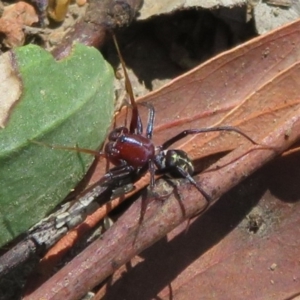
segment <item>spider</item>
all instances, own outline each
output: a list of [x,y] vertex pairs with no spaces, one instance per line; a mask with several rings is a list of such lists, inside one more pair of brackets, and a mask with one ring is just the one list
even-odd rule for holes
[[168,149],[171,145],[189,135],[211,132],[222,131],[227,131],[236,132],[255,144],[258,144],[247,135],[235,127],[229,126],[222,126],[198,129],[191,129],[185,130],[173,137],[169,139],[159,146],[155,146],[152,141],[155,112],[154,107],[149,103],[143,103],[139,104],[147,107],[149,111],[147,127],[144,135],[141,119],[139,115],[137,103],[135,101],[132,88],[121,52],[114,34],[112,34],[113,39],[124,73],[126,90],[129,96],[132,109],[132,115],[130,124],[128,128],[124,126],[116,128],[110,132],[103,154],[115,167],[103,177],[109,182],[116,179],[123,179],[130,175],[134,178],[138,178],[148,171],[151,173],[150,188],[154,188],[154,176],[157,172],[162,173],[169,173],[172,175],[178,175],[186,179],[197,188],[209,203],[211,199],[209,195],[205,192],[198,182],[193,179],[194,167],[192,162],[187,153],[182,150],[174,149]]

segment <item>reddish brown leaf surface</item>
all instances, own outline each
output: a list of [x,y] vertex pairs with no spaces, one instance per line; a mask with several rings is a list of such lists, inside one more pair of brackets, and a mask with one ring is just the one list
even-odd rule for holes
[[[195,176],[214,201],[299,139],[300,127],[300,70],[299,57],[300,21],[291,25],[232,50],[191,71],[162,89],[145,97],[142,101],[151,102],[157,110],[154,140],[157,145],[184,129],[205,127],[220,124],[237,126],[262,145],[267,145],[277,150],[261,149],[235,133],[199,135],[187,138],[175,147],[185,149],[196,161],[208,155],[235,149],[211,166],[225,166],[215,171]],[[287,288],[278,296],[284,297],[298,292],[295,284],[300,273],[293,279],[299,263],[299,248],[293,235],[298,236],[297,225],[298,219],[289,206],[273,204],[269,192],[260,204],[263,213],[270,209],[278,212],[278,218],[275,213],[264,238],[251,235],[240,227],[228,234],[243,218],[252,205],[263,195],[268,187],[258,188],[258,195],[251,199],[251,189],[246,189],[244,194],[236,196],[239,203],[230,206],[226,201],[219,213],[213,215],[213,209],[193,224],[187,234],[187,238],[194,232],[195,224],[200,224],[191,240],[198,241],[193,243],[176,230],[170,242],[158,244],[148,251],[156,252],[151,279],[147,277],[147,260],[137,265],[124,277],[125,281],[119,280],[111,287],[112,299],[144,299],[153,298],[162,290],[162,297],[168,298],[165,288],[178,276],[178,280],[172,286],[179,299],[190,299],[203,292],[203,299],[218,299],[228,293],[228,300],[245,298],[254,299],[271,299],[272,293]],[[152,201],[150,196],[144,213],[141,199],[135,202],[110,230],[106,232],[102,239],[95,242],[30,296],[30,299],[78,299],[135,255],[151,245],[171,230],[203,208],[205,201],[197,191],[187,183],[178,188],[179,199],[173,194],[164,201]],[[127,284],[130,273],[138,274],[138,279],[132,281],[133,287]],[[157,254],[167,252],[168,262],[165,256],[160,262]],[[267,282],[274,286],[270,279],[277,283],[277,290],[268,287]],[[137,292],[127,297],[123,290]],[[145,285],[136,284],[145,276]],[[286,248],[289,252],[281,259],[281,254]],[[290,272],[288,277],[283,271],[284,266]],[[273,272],[269,269],[273,264],[278,265]],[[117,122],[123,122],[124,118],[121,113]],[[283,274],[274,281],[272,275]],[[250,207],[244,199],[250,197]],[[170,273],[164,263],[171,265]],[[166,188],[158,185],[158,192]],[[142,187],[142,182],[136,184],[138,189]],[[146,118],[146,112],[142,112],[142,119]],[[285,279],[291,281],[291,287],[286,283]],[[100,164],[98,176],[102,173]],[[199,260],[192,264],[200,256]]]

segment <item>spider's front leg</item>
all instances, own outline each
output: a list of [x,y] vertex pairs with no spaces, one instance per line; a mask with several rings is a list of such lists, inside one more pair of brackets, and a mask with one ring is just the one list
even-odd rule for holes
[[155,117],[155,110],[153,105],[149,103],[145,102],[141,103],[137,103],[140,105],[147,107],[149,111],[148,115],[148,119],[146,131],[146,137],[149,139],[151,139],[153,134],[154,121]]
[[250,137],[239,129],[232,126],[219,126],[217,127],[212,127],[197,129],[191,129],[185,130],[163,143],[159,148],[162,150],[164,150],[168,148],[173,144],[189,135],[192,135],[202,133],[215,132],[224,131],[235,132],[242,136],[248,140],[255,145],[259,144],[256,142]]

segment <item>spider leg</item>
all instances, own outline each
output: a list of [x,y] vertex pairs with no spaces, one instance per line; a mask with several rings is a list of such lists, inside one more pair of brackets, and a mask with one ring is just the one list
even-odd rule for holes
[[141,135],[143,132],[143,127],[141,119],[138,113],[138,111],[136,112],[137,114],[137,120],[136,131],[138,135]]
[[154,122],[155,114],[155,110],[152,104],[145,102],[143,103],[138,103],[138,105],[141,105],[147,107],[149,111],[148,117],[148,121],[146,131],[146,137],[150,139],[152,138]]
[[78,152],[83,153],[85,153],[93,155],[98,158],[101,157],[106,157],[105,153],[96,151],[90,149],[77,147],[69,147],[65,146],[51,145],[46,143],[40,142],[33,140],[29,140],[29,142],[42,146],[47,147],[53,149],[65,150]]
[[113,183],[122,181],[124,179],[133,173],[134,169],[133,167],[129,165],[125,162],[122,163],[122,164],[111,169],[98,181],[98,184],[107,185],[109,185]]
[[155,164],[153,160],[150,160],[149,163],[150,180],[150,188],[153,189],[155,185]]
[[125,65],[125,63],[123,57],[119,48],[115,34],[112,31],[112,36],[118,55],[124,72],[125,80],[125,87],[130,99],[130,103],[132,107],[132,113],[130,125],[129,130],[130,128],[130,133],[134,133],[141,134],[143,130],[142,127],[142,123],[138,112],[137,105],[135,101],[133,90],[129,78]]
[[203,195],[207,202],[207,206],[211,201],[212,200],[211,198],[204,190],[193,178],[189,173],[179,166],[175,166],[176,170],[184,178],[185,178],[198,189],[199,192]]
[[251,142],[252,143],[256,145],[258,145],[258,143],[254,141],[254,140],[237,128],[230,126],[220,126],[216,127],[198,129],[195,129],[185,130],[163,143],[159,148],[162,150],[166,149],[176,142],[191,134],[196,134],[203,133],[221,131],[228,131],[235,132],[241,135]]
[[[142,134],[143,130],[141,119],[138,112],[137,104],[135,101],[133,90],[129,78],[128,73],[126,69],[124,60],[118,45],[116,38],[116,37],[113,32],[112,35],[113,39],[120,61],[124,72],[125,80],[125,87],[130,99],[130,103],[132,107],[132,115],[129,130],[130,128],[130,133]],[[149,115],[147,128],[146,133],[147,138],[151,139],[153,131],[154,116],[155,114],[154,108],[151,104],[147,103],[142,103],[141,105],[147,106],[149,109]]]

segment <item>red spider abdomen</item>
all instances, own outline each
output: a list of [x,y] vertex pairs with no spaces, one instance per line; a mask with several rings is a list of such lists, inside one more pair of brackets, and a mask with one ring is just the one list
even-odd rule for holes
[[115,141],[111,141],[106,144],[105,151],[106,154],[111,163],[115,165],[120,165],[124,161],[129,165],[136,169],[144,167],[155,154],[155,148],[151,140],[143,136],[134,134],[125,134],[118,137]]

